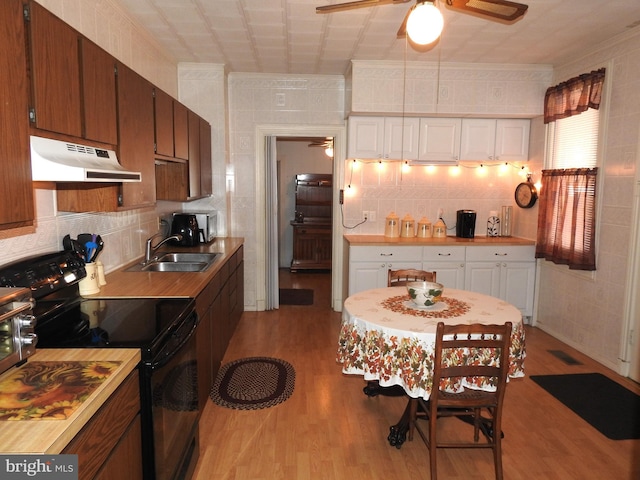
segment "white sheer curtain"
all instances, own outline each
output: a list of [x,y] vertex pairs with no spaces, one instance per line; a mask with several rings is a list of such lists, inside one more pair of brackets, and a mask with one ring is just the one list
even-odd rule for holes
[[276,143],[277,137],[268,135],[265,139],[265,150],[266,200],[265,205],[266,223],[266,234],[265,257],[266,263],[265,267],[266,271],[266,295],[265,310],[273,310],[279,308],[279,289],[278,272],[279,268],[278,251],[278,209],[277,186],[277,164]]

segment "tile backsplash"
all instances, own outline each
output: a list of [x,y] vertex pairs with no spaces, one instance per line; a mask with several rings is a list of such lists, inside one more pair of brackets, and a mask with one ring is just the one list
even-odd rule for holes
[[[440,212],[447,226],[448,235],[455,235],[456,211],[464,209],[475,210],[477,214],[476,236],[486,236],[486,224],[491,211],[500,212],[502,206],[507,205],[514,207],[515,216],[526,216],[529,212],[515,207],[514,198],[515,187],[524,180],[522,169],[515,165],[494,165],[482,167],[478,164],[459,166],[419,166],[403,167],[402,162],[374,163],[363,163],[347,159],[345,163],[345,185],[344,224],[346,232],[353,234],[384,234],[385,216],[394,211],[401,219],[408,213],[417,221],[426,216],[433,224],[439,218]],[[361,223],[365,211],[373,214],[374,219]]]

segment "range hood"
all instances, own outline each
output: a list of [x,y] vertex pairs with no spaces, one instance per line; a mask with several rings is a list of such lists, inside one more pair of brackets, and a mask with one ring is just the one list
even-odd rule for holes
[[100,182],[104,183],[123,182],[141,182],[141,173],[128,171],[120,165],[114,151],[96,148],[89,146],[34,136],[30,136],[32,175],[32,181],[75,182]]

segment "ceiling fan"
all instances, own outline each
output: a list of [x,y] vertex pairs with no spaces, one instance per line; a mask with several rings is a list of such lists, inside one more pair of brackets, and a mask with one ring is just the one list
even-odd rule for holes
[[323,148],[327,156],[333,158],[333,153],[334,141],[333,137],[326,137],[324,140],[320,139],[315,140],[308,144],[308,147],[319,147]]
[[[448,8],[464,12],[494,21],[505,23],[512,23],[522,17],[529,7],[524,4],[503,0],[443,0]],[[401,4],[409,2],[413,0],[357,0],[349,2],[316,7],[316,13],[330,13],[359,8],[376,6],[390,4]],[[425,6],[435,8],[436,0],[416,0],[416,4],[409,9],[397,33],[398,38],[402,38],[406,36],[408,31],[407,25],[411,14],[419,7]],[[439,32],[431,41],[433,41],[439,36]],[[409,36],[412,37],[411,30],[409,26]]]
[[325,147],[323,148],[333,147],[333,138],[331,137],[327,137],[323,140],[321,139],[315,140],[308,144],[308,147]]

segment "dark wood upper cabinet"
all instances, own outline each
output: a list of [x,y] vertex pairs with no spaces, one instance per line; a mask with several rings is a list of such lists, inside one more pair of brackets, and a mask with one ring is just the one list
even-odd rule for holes
[[84,138],[109,144],[116,145],[118,140],[117,121],[116,76],[115,72],[116,62],[112,56],[89,40],[82,38],[80,43],[81,57],[82,102],[84,123]]
[[156,197],[154,154],[154,114],[153,85],[134,71],[120,63],[118,67],[117,83],[118,93],[118,130],[119,134],[118,157],[120,162],[125,169],[141,172],[143,182],[122,183],[121,207],[129,208],[154,205]]
[[174,100],[174,128],[175,150],[175,157],[184,160],[188,160],[189,156],[189,143],[188,110],[186,106]]
[[212,193],[212,153],[211,130],[211,125],[204,119],[200,118],[200,172],[201,196],[210,196]]
[[188,162],[189,180],[189,198],[197,198],[201,196],[200,173],[201,162],[200,153],[200,118],[194,111],[188,111],[188,132],[189,158]]
[[160,89],[156,88],[154,92],[154,107],[155,129],[155,154],[174,157],[174,116],[173,109],[174,99],[168,94]]
[[25,31],[22,4],[21,0],[3,0],[0,4],[0,17],[4,26],[0,30],[0,95],[2,103],[0,111],[0,184],[2,195],[0,201],[0,229],[5,229],[32,225],[35,217],[30,161],[28,107],[28,87],[25,74],[27,67],[25,47]]
[[36,128],[78,137],[82,136],[79,46],[79,35],[75,30],[35,2],[29,2],[26,7],[28,13],[25,18],[28,26],[31,63],[31,121]]

